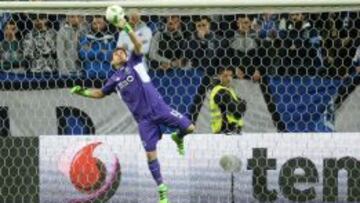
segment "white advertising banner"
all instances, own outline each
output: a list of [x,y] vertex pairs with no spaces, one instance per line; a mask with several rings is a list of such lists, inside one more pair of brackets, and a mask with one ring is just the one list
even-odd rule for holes
[[[57,108],[62,107],[68,107],[77,109],[86,114],[94,124],[95,134],[102,135],[132,134],[137,133],[138,127],[131,114],[122,100],[115,94],[100,100],[84,98],[70,94],[68,89],[54,89],[52,90],[16,91],[0,91],[0,106],[8,107],[8,112],[10,127],[10,132],[12,136],[35,136],[49,134],[59,134],[58,129],[59,123],[57,117]],[[277,131],[262,95],[259,85],[249,81],[242,80],[234,82],[235,89],[239,96],[247,101],[247,110],[244,117],[245,126],[242,132],[253,132],[260,133]],[[337,132],[359,132],[360,128],[359,115],[360,117],[360,101],[360,90],[358,87],[342,105],[340,109],[336,111],[335,124],[335,128]],[[207,97],[203,104],[196,123],[197,127],[197,133],[210,133],[210,120],[211,120]]]
[[36,136],[46,134],[58,134],[58,125],[56,113],[56,108],[62,106],[76,108],[85,113],[90,117],[96,130],[96,134],[108,134],[135,133],[137,130],[137,126],[126,106],[119,98],[116,94],[112,94],[112,95],[100,100],[86,98],[70,94],[69,89],[56,89],[52,90],[20,91],[8,91],[0,92],[0,106],[7,106],[9,109],[10,131],[12,136]]
[[[168,135],[164,135],[162,140],[158,143],[158,154],[163,177],[170,189],[169,194],[172,203],[214,203],[237,202],[291,202],[296,201],[319,202],[337,202],[360,201],[360,162],[359,133],[311,134],[283,134],[270,133],[266,134],[246,134],[235,136],[204,134],[194,134],[186,137],[186,153],[183,158],[177,154],[175,145]],[[138,136],[134,135],[121,135],[117,136],[40,136],[40,202],[81,202],[93,200],[122,203],[152,203],[157,202],[157,189],[148,168],[145,154]]]

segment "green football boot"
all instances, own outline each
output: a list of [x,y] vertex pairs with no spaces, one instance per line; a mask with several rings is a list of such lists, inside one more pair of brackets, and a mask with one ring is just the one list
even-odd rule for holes
[[162,184],[158,186],[159,199],[159,203],[170,203],[169,199],[168,198],[168,189],[166,185],[164,184]]
[[184,139],[179,137],[176,132],[172,133],[171,136],[172,140],[176,143],[177,147],[177,150],[180,155],[183,156],[185,155],[184,140]]

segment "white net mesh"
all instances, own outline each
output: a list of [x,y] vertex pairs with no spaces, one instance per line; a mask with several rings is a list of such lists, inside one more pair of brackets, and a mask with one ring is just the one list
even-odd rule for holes
[[[360,70],[360,40],[359,35],[360,21],[359,4],[347,2],[312,5],[309,0],[302,5],[293,4],[287,7],[279,4],[247,5],[232,5],[230,1],[223,1],[224,6],[210,4],[204,8],[184,4],[178,8],[172,2],[159,6],[130,2],[123,2],[129,13],[128,19],[144,44],[145,56],[144,60],[153,83],[168,104],[191,119],[196,124],[198,133],[211,133],[218,126],[217,132],[235,134],[246,132],[358,132],[360,112],[359,74]],[[107,23],[102,16],[108,3],[97,2],[88,6],[59,3],[50,6],[43,3],[9,5],[1,3],[0,28],[0,136],[16,136],[106,134],[137,134],[137,124],[123,102],[114,94],[101,100],[92,100],[69,94],[69,88],[78,85],[89,88],[100,88],[114,71],[110,66],[111,54],[115,47],[121,46],[130,51],[134,48],[127,35]],[[39,175],[37,166],[38,140],[34,138],[24,139],[7,139],[0,141],[1,158],[0,163],[1,175],[0,182],[10,186],[1,188],[0,202],[39,202],[39,181],[35,176]],[[227,193],[210,196],[199,188],[193,193],[186,187],[185,192],[192,195],[189,202],[231,202]],[[230,86],[234,91],[211,93],[218,84],[226,79],[231,80]],[[256,199],[261,201],[274,200],[261,188],[254,188],[259,195]],[[282,188],[294,200],[310,200],[309,195],[297,196]],[[312,168],[311,162],[302,160],[290,163],[306,168]],[[356,186],[352,185],[350,198],[360,201]],[[296,172],[285,169],[282,181],[287,181]],[[216,113],[222,115],[217,126],[211,124]],[[264,174],[260,171],[253,184],[262,183]],[[284,150],[290,150],[295,144],[291,141],[284,143]],[[251,190],[244,186],[248,199],[240,201],[256,201],[249,195]],[[331,202],[337,197],[332,192],[324,191]],[[197,177],[199,172],[186,174],[190,180]],[[353,169],[344,164],[344,160],[338,162],[340,168]],[[57,160],[45,156],[46,160],[53,165]],[[205,146],[215,148],[216,143],[209,141]],[[13,177],[24,172],[28,175],[17,179]],[[255,141],[248,137],[252,144],[262,141],[262,136]],[[199,144],[193,148],[194,154],[199,154],[196,147],[202,145],[199,139]],[[298,153],[305,154],[310,150],[301,148]],[[262,167],[250,163],[249,167],[254,169]],[[257,158],[263,160],[265,154],[257,154]],[[182,194],[177,194],[178,202],[182,202]],[[203,174],[204,181],[212,171]],[[223,176],[221,180],[225,186],[227,177]],[[217,109],[210,104],[210,99],[216,105]],[[120,140],[120,144],[126,145],[126,141]],[[198,157],[206,165],[204,157]],[[266,162],[266,167],[275,164]],[[229,152],[225,145],[223,152]],[[62,145],[68,144],[66,139]],[[359,164],[351,160],[351,164]],[[319,147],[314,145],[313,150]]]
[[[211,132],[210,119],[209,92],[215,84],[219,68],[230,67],[235,70],[234,88],[240,98],[247,102],[247,110],[238,113],[245,123],[242,130],[248,132],[294,131],[298,132],[317,131],[357,131],[356,121],[344,122],[334,119],[335,112],[341,117],[349,113],[349,108],[343,108],[336,111],[354,90],[358,82],[358,58],[356,50],[359,45],[359,13],[355,11],[343,11],[344,7],[336,12],[295,13],[291,12],[244,14],[226,6],[227,12],[221,14],[219,8],[209,7],[210,15],[192,15],[182,8],[175,8],[180,15],[169,17],[167,8],[159,8],[161,15],[152,13],[152,8],[128,9],[132,16],[128,19],[136,24],[136,30],[144,42],[145,58],[153,82],[169,105],[190,117],[198,126],[199,132]],[[89,133],[106,134],[135,133],[136,125],[129,114],[124,114],[127,110],[122,102],[117,107],[119,115],[111,116],[112,112],[108,107],[110,102],[117,99],[115,95],[99,103],[69,95],[66,89],[75,85],[100,88],[113,72],[110,63],[112,50],[117,46],[123,46],[130,50],[133,46],[125,33],[108,24],[103,17],[93,14],[102,13],[105,5],[84,9],[80,12],[93,15],[66,15],[61,13],[75,14],[76,6],[56,7],[64,4],[53,5],[46,10],[37,5],[32,10],[27,7],[21,13],[15,12],[19,7],[5,8],[10,11],[2,13],[1,87],[2,89],[3,131],[13,135],[66,134],[76,134]],[[231,106],[222,104],[223,111]],[[349,99],[349,107],[355,99]],[[75,108],[79,113],[73,116]],[[58,114],[53,116],[54,108]]]

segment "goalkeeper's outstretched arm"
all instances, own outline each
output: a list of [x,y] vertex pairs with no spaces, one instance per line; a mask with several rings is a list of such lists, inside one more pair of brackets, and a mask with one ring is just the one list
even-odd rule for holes
[[128,32],[128,34],[130,38],[134,45],[134,51],[137,55],[141,55],[142,53],[142,46],[143,46],[141,41],[139,40],[134,31],[130,32]]
[[106,95],[101,91],[103,90],[94,88],[92,89],[84,88],[80,86],[75,86],[70,90],[72,94],[78,94],[78,95],[90,98],[99,99],[104,98]]
[[127,19],[124,19],[120,20],[117,26],[125,31],[129,35],[130,39],[134,45],[134,50],[135,54],[140,55],[142,54],[142,49],[143,45],[141,41],[139,39],[131,26],[126,20]]

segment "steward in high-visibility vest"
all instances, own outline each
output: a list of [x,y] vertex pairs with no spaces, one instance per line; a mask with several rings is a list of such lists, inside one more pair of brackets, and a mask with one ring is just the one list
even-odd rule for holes
[[229,68],[225,69],[220,69],[219,75],[220,83],[214,86],[210,94],[211,125],[212,133],[240,133],[243,126],[244,126],[243,115],[246,110],[246,101],[238,97],[233,89],[229,86],[233,76],[233,70]]

